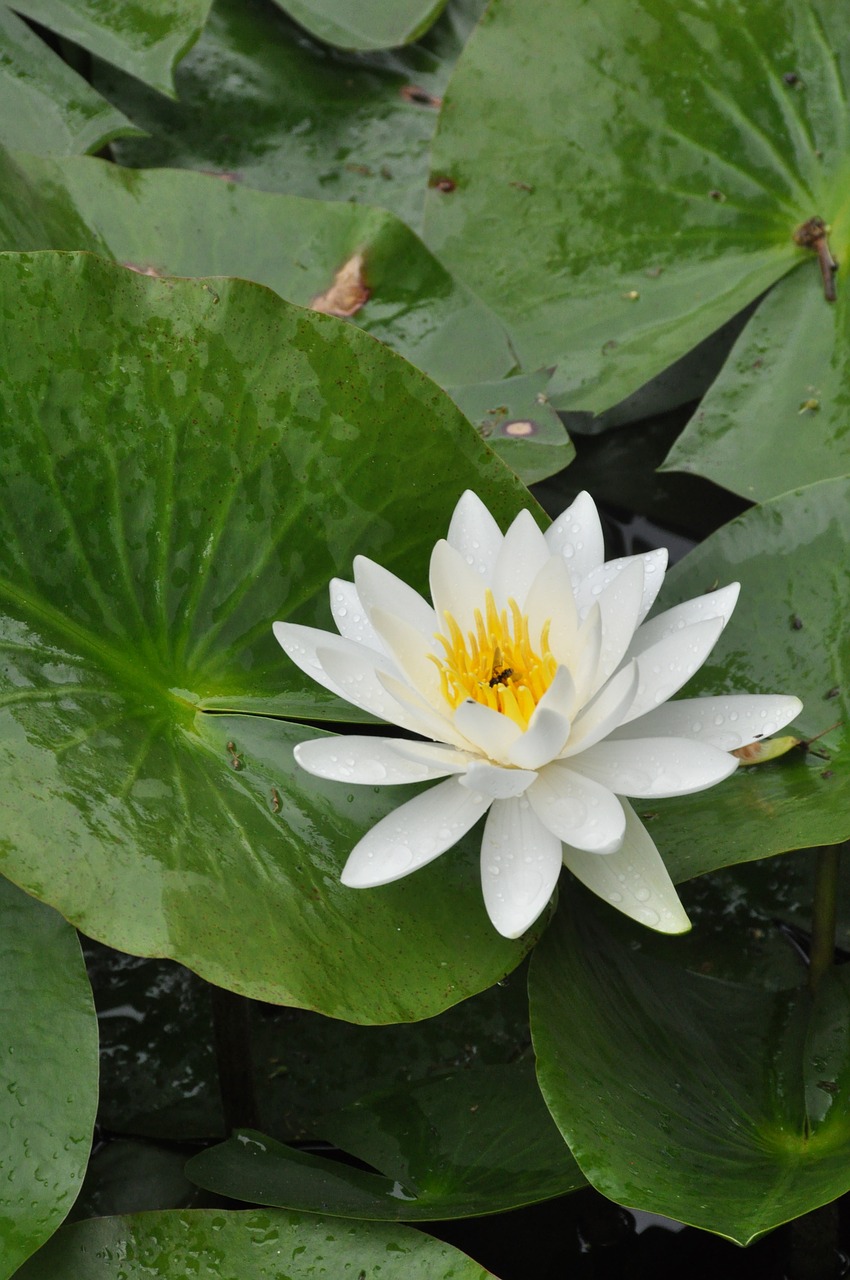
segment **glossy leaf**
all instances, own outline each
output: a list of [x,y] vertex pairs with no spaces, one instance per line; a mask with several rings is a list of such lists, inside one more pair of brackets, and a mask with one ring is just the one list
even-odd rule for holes
[[710,1229],[743,1244],[773,1227],[835,1198],[849,1189],[850,1115],[850,971],[840,967],[825,981],[815,1002],[803,986],[771,992],[689,972],[678,964],[675,942],[643,944],[645,935],[576,890],[535,954],[530,977],[532,1020],[540,1084],[551,1111],[590,1182],[619,1203]]
[[321,1276],[357,1277],[358,1273],[380,1274],[382,1280],[492,1280],[492,1274],[452,1247],[402,1225],[352,1224],[278,1211],[247,1211],[200,1210],[165,1212],[95,1219],[65,1227],[19,1274],[16,1280],[79,1280],[83,1271],[87,1280],[115,1280],[119,1273],[127,1280],[173,1280],[176,1275],[192,1275],[195,1280],[221,1280],[222,1275],[239,1276],[240,1280],[270,1280],[285,1275],[287,1280],[314,1280]]
[[449,388],[450,395],[496,453],[530,486],[568,466],[575,456],[575,450],[558,416],[549,403],[547,391],[550,375],[548,369],[536,374],[507,378],[497,383]]
[[412,878],[367,894],[341,887],[338,873],[357,837],[410,793],[321,784],[295,767],[292,744],[318,732],[257,716],[209,715],[200,709],[226,708],[313,718],[358,714],[295,673],[270,634],[274,617],[329,624],[328,579],[349,572],[355,552],[371,554],[422,588],[430,549],[465,485],[476,487],[502,518],[518,510],[527,495],[433,383],[355,327],[296,308],[248,281],[154,281],[82,254],[1,257],[0,392],[5,423],[0,578],[3,667],[2,866],[8,876],[58,908],[91,936],[133,953],[173,956],[213,981],[263,999],[312,1007],[357,1021],[405,1020],[434,1013],[502,977],[532,943],[508,944],[489,924],[481,901],[476,837]]
[[85,79],[57,56],[15,13],[0,2],[0,45],[4,54],[0,68],[0,145],[44,153],[63,154],[97,150],[110,140],[122,135],[138,132],[123,114],[92,89]]
[[50,0],[13,0],[12,7],[19,13],[38,22],[57,35],[69,39],[90,52],[112,63],[160,92],[173,94],[172,72],[175,65],[199,36],[208,15],[212,0],[145,0],[144,4],[129,5],[122,0]]
[[406,44],[420,37],[433,23],[445,7],[447,0],[275,0],[291,17],[317,38],[345,49],[360,50],[380,50]]
[[428,168],[428,151],[444,86],[469,30],[482,11],[484,0],[454,0],[422,42],[397,53],[362,55],[338,52],[313,42],[280,11],[239,0],[218,0],[200,40],[176,70],[179,103],[171,104],[105,65],[95,68],[94,84],[152,137],[112,148],[119,162],[137,168],[163,165],[220,172],[258,188],[339,201],[352,200],[386,207],[416,229],[420,225]]
[[850,535],[850,482],[846,478],[811,486],[753,509],[706,540],[673,569],[666,580],[659,609],[736,580],[743,584],[737,608],[707,663],[688,684],[684,694],[736,692],[778,692],[799,695],[805,708],[789,731],[807,740],[827,731],[807,753],[802,747],[776,760],[753,768],[741,768],[719,787],[684,798],[636,806],[677,881],[722,866],[795,849],[840,842],[850,837],[850,651],[846,638],[846,602],[850,595],[850,571],[846,551]]
[[752,501],[762,501],[799,486],[850,473],[850,445],[846,428],[850,389],[850,357],[848,353],[848,297],[843,288],[835,305],[829,308],[813,284],[810,272],[799,270],[777,284],[763,302],[731,352],[730,359],[664,463],[664,469],[698,473]]
[[98,1063],[97,1027],[88,983],[75,932],[52,910],[33,900],[7,881],[0,878],[0,1053],[3,1062],[0,1078],[0,1275],[4,1280],[54,1232],[70,1210],[82,1182],[89,1153],[97,1103]]
[[584,1180],[543,1104],[530,1060],[503,1066],[483,1067],[442,1077],[393,1092],[372,1094],[348,1109],[324,1119],[319,1132],[350,1154],[381,1172],[375,1173],[285,1146],[259,1133],[246,1131],[190,1159],[186,1175],[202,1187],[234,1199],[363,1219],[422,1221],[466,1217],[506,1210],[563,1194],[584,1185]]
[[[413,232],[385,211],[349,203],[337,203],[263,193],[205,175],[167,171],[133,172],[96,159],[76,157],[60,163],[22,155],[16,159],[0,154],[0,183],[4,193],[0,214],[0,247],[7,249],[90,249],[150,275],[230,275],[255,280],[301,306],[317,305],[341,267],[357,260],[367,295],[350,319],[403,355],[442,384],[500,378],[515,362],[499,320],[441,267]],[[556,428],[563,445],[567,440],[556,418]],[[337,298],[337,311],[345,310],[345,298]]]
[[[835,256],[844,262],[849,248],[846,87],[850,56],[840,13],[828,0],[686,0],[615,0],[602,6],[534,0],[495,0],[466,47],[450,85],[433,148],[425,239],[448,265],[503,317],[513,333],[524,369],[558,363],[553,383],[559,408],[603,410],[635,391],[798,265],[815,299],[827,313],[814,254],[792,241],[796,227],[817,214],[832,225]],[[778,352],[788,347],[797,317],[786,307],[771,340]]]

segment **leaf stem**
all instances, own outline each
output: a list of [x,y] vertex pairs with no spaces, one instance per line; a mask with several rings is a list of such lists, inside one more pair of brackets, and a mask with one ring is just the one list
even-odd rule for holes
[[228,1135],[236,1128],[259,1128],[253,1077],[249,1013],[249,1001],[244,997],[211,984],[214,1040],[225,1129]]
[[815,872],[809,976],[809,989],[815,997],[824,977],[830,969],[834,960],[838,882],[840,863],[841,845],[821,847],[817,853]]

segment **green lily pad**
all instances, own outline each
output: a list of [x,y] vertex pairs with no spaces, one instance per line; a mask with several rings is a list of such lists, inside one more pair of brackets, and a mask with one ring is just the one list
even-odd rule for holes
[[428,151],[447,78],[469,32],[484,7],[484,0],[454,0],[421,42],[398,52],[365,54],[339,52],[313,42],[280,11],[239,0],[217,0],[201,38],[175,72],[179,103],[168,102],[104,63],[95,67],[94,85],[151,137],[113,146],[117,161],[135,168],[168,166],[221,172],[257,188],[338,201],[352,200],[387,207],[416,230],[420,224],[428,169]]
[[[797,266],[820,308],[827,312],[815,255],[792,240],[796,227],[817,215],[832,225],[834,255],[845,264],[850,248],[850,179],[846,101],[850,66],[843,16],[830,0],[615,0],[600,7],[573,0],[495,0],[464,50],[449,88],[433,146],[431,188],[426,209],[426,240],[445,263],[501,315],[513,334],[524,369],[557,363],[553,385],[557,407],[603,411],[638,389]],[[783,354],[794,341],[797,314],[789,304],[772,332],[771,346]],[[838,272],[838,292],[844,292],[845,269]]]
[[19,1272],[15,1280],[79,1280],[83,1271],[87,1280],[115,1280],[119,1271],[126,1280],[174,1280],[175,1275],[191,1275],[197,1280],[219,1280],[224,1273],[245,1280],[269,1280],[286,1275],[287,1280],[314,1280],[323,1274],[356,1278],[359,1273],[380,1275],[382,1280],[494,1280],[491,1273],[452,1247],[407,1227],[365,1223],[353,1224],[284,1212],[199,1210],[151,1213],[95,1219],[67,1226]]
[[449,388],[450,395],[494,451],[530,486],[563,469],[574,460],[575,450],[548,398],[549,371],[545,370],[535,374],[506,378],[499,382]]
[[103,58],[161,92],[173,95],[173,68],[199,36],[208,15],[212,0],[145,0],[144,5],[104,4],[97,0],[13,0],[12,7],[19,13],[38,22],[59,36],[69,39],[99,57]]
[[694,472],[752,501],[762,501],[797,487],[850,472],[850,442],[846,428],[846,407],[850,393],[850,358],[848,354],[848,297],[844,289],[833,307],[826,306],[807,272],[800,270],[776,283],[735,345],[727,363],[687,427],[666,458],[663,470]]
[[803,987],[772,991],[691,973],[678,963],[675,941],[645,949],[637,931],[578,890],[560,908],[557,919],[533,958],[530,979],[532,1021],[541,1090],[581,1169],[596,1188],[622,1204],[700,1226],[745,1244],[777,1225],[836,1198],[850,1188],[850,1110],[850,970],[842,966],[826,979],[815,1002]]
[[[495,981],[517,964],[535,936],[510,944],[494,932],[482,907],[476,838],[408,880],[366,894],[341,887],[338,874],[355,840],[410,793],[322,784],[295,768],[291,746],[318,731],[266,718],[360,715],[295,673],[269,631],[275,617],[329,625],[328,579],[349,572],[355,552],[370,554],[423,589],[429,553],[463,487],[474,486],[504,521],[529,498],[434,383],[353,326],[288,305],[267,289],[244,281],[151,280],[89,256],[43,254],[0,257],[0,400],[5,425],[0,565],[3,773],[0,861],[6,874],[96,938],[122,950],[176,958],[214,982],[262,999],[311,1007],[356,1021],[393,1021],[428,1016]],[[248,710],[262,715],[209,715],[211,709]]]
[[768,763],[742,767],[720,786],[694,795],[636,807],[665,858],[674,879],[681,880],[718,867],[815,845],[840,843],[850,837],[850,657],[846,631],[846,603],[850,595],[850,571],[846,550],[850,537],[850,479],[815,484],[752,509],[710,537],[670,571],[658,603],[662,609],[736,579],[742,583],[740,599],[731,620],[708,661],[685,687],[687,697],[710,693],[756,692],[796,694],[805,703],[800,717],[782,734],[807,739],[823,734],[807,753],[802,746]]
[[9,882],[0,878],[0,1019],[3,1068],[0,1074],[0,1174],[0,1276],[5,1280],[59,1227],[74,1202],[86,1169],[97,1105],[98,1065],[97,1028],[90,991],[75,932],[53,911],[24,894]]
[[139,132],[124,115],[93,89],[86,80],[61,59],[15,13],[0,3],[0,40],[4,53],[0,74],[0,142],[5,146],[55,154],[95,151],[116,137]]
[[[0,184],[4,193],[0,216],[0,248],[16,250],[51,249],[90,249],[149,275],[230,275],[258,281],[293,303],[345,316],[416,364],[441,384],[501,378],[515,363],[502,325],[488,309],[452,279],[411,230],[386,211],[363,206],[264,193],[200,174],[169,171],[135,172],[95,159],[80,156],[57,162],[24,155],[13,158],[0,152]],[[334,281],[348,269],[348,287],[343,276],[334,290]],[[562,444],[567,444],[563,429],[557,424]]]
[[203,1188],[234,1199],[361,1219],[420,1221],[461,1218],[506,1210],[557,1196],[584,1186],[584,1180],[543,1103],[530,1060],[499,1066],[481,1067],[388,1092],[372,1094],[348,1109],[325,1118],[319,1132],[350,1154],[381,1172],[373,1173],[283,1145],[259,1133],[245,1131],[191,1158],[185,1174]]
[[445,8],[446,0],[275,0],[291,17],[317,38],[345,49],[358,50],[378,50],[391,48],[412,42],[424,34]]

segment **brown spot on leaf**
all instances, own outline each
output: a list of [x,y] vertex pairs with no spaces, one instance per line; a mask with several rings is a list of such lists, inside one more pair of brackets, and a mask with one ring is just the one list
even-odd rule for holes
[[151,277],[159,278],[166,274],[165,268],[158,268],[151,265],[143,265],[127,261],[120,264],[124,267],[136,273]]
[[527,420],[515,420],[505,424],[503,428],[503,435],[514,438],[523,438],[533,435],[537,430],[537,426],[533,421]]
[[408,102],[437,109],[441,107],[442,103],[442,98],[431,94],[417,85],[409,84],[401,86],[400,93],[402,99]]
[[432,188],[445,193],[453,193],[457,185],[455,181],[449,177],[445,176],[436,176],[431,179],[429,184]]
[[369,299],[371,292],[366,283],[364,274],[365,260],[362,252],[357,252],[339,268],[329,289],[315,297],[311,303],[312,310],[342,318],[348,318],[357,314]]

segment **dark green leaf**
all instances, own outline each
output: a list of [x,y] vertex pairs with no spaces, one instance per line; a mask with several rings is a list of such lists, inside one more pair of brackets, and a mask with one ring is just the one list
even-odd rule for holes
[[186,1174],[202,1187],[236,1199],[355,1218],[416,1221],[466,1217],[506,1210],[563,1194],[585,1183],[543,1104],[530,1060],[503,1066],[480,1067],[386,1093],[372,1094],[348,1109],[327,1117],[319,1126],[320,1134],[381,1173],[372,1173],[282,1145],[264,1135],[247,1131],[192,1158]]
[[[337,203],[263,193],[201,174],[167,171],[135,172],[95,159],[76,157],[62,162],[0,155],[0,249],[90,249],[150,275],[230,275],[256,280],[298,305],[351,314],[355,323],[402,354],[443,385],[500,378],[515,363],[503,329],[492,313],[452,279],[411,230],[386,211],[350,203]],[[348,289],[341,285],[329,299],[336,275],[348,265],[352,278]],[[561,444],[567,444],[562,427],[554,420]]]
[[97,1027],[88,983],[75,933],[55,912],[31,899],[7,881],[0,878],[0,1050],[4,1067],[0,1073],[0,1275],[4,1280],[53,1233],[66,1216],[81,1185],[88,1157],[97,1103]]
[[[850,233],[847,211],[848,58],[843,16],[830,0],[616,0],[601,6],[578,0],[494,0],[463,54],[452,80],[433,148],[425,237],[441,258],[504,318],[514,336],[524,369],[558,363],[553,385],[558,407],[604,410],[645,384],[798,264],[816,302],[827,312],[814,253],[792,241],[796,227],[816,215],[833,224],[835,257],[846,262]],[[793,341],[796,313],[786,306],[771,342],[782,354]]]
[[446,5],[446,0],[276,0],[280,7],[317,38],[345,49],[380,50],[406,44],[418,38],[432,25]]
[[256,716],[208,715],[198,708],[237,708],[292,716],[363,715],[309,685],[284,657],[270,633],[275,616],[329,624],[327,582],[334,572],[349,576],[354,553],[370,553],[415,585],[424,586],[429,553],[463,487],[473,486],[504,521],[529,497],[432,382],[355,327],[287,305],[268,290],[244,281],[158,281],[89,257],[44,254],[0,257],[0,402],[5,425],[0,547],[3,773],[0,855],[5,873],[99,939],[126,951],[175,957],[221,985],[268,1000],[314,1007],[351,1020],[388,1021],[427,1016],[494,982],[516,964],[535,938],[512,944],[495,934],[482,907],[475,836],[416,876],[372,892],[345,890],[337,876],[357,837],[410,793],[321,783],[295,769],[291,745],[317,731]]
[[826,980],[816,1002],[800,987],[770,992],[689,972],[678,963],[677,941],[652,939],[577,889],[561,907],[556,920],[534,957],[530,978],[532,1018],[540,1084],[551,1111],[588,1179],[604,1194],[625,1205],[665,1215],[723,1234],[743,1244],[773,1227],[833,1199],[850,1189],[850,1111],[850,971],[842,967]]
[[321,1276],[380,1275],[381,1280],[493,1280],[492,1274],[450,1246],[411,1229],[395,1225],[351,1224],[279,1211],[240,1212],[207,1210],[153,1213],[90,1220],[65,1227],[18,1275],[15,1280],[82,1280],[114,1280],[121,1274],[125,1280],[171,1280],[180,1275],[191,1275],[194,1280],[221,1280],[225,1274],[244,1280],[314,1280]]

